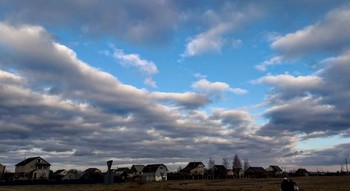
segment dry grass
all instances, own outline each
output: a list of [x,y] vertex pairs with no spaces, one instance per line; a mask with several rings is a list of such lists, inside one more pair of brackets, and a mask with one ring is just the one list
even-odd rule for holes
[[[265,179],[245,179],[223,180],[199,180],[193,181],[189,180],[175,181],[168,181],[163,183],[163,190],[174,191],[248,191],[280,191],[280,184],[282,180],[278,178],[269,178]],[[350,176],[342,176],[338,177],[304,177],[292,178],[298,184],[302,191],[350,191]],[[99,184],[95,184],[93,185],[47,185],[25,186],[4,186],[0,187],[0,191],[105,191],[105,185]],[[162,182],[140,183],[132,182],[134,183],[114,184],[109,186],[109,191],[158,191],[162,190]]]

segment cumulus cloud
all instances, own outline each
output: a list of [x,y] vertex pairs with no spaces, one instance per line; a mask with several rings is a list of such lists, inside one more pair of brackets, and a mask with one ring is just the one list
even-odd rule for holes
[[157,92],[153,92],[149,95],[156,100],[168,102],[172,103],[178,106],[183,106],[186,108],[194,109],[195,108],[202,107],[210,103],[210,101],[206,96],[199,94],[190,92],[184,93],[173,93]]
[[153,75],[157,73],[158,71],[156,66],[153,62],[142,59],[140,57],[138,54],[125,54],[123,50],[117,49],[116,48],[114,55],[114,57],[120,60],[121,64],[126,66],[129,67],[134,67],[140,70],[141,72],[146,74],[147,75]]
[[283,54],[287,56],[298,55],[304,55],[310,53],[314,53],[320,51],[332,52],[342,50],[349,48],[350,38],[350,31],[349,27],[347,27],[350,23],[350,8],[338,8],[330,11],[324,19],[312,25],[310,25],[293,33],[290,33],[280,37],[271,44],[271,47],[279,51]]
[[[247,155],[259,153],[245,149],[245,145],[251,145],[254,149],[262,141],[252,134],[248,142],[244,134],[236,134],[236,132],[248,132],[244,125],[251,126],[252,121],[247,112],[222,110],[209,113],[201,112],[195,109],[207,105],[210,101],[207,96],[192,92],[178,93],[156,92],[150,92],[121,83],[116,77],[92,67],[80,60],[75,52],[65,46],[54,41],[49,33],[42,27],[27,25],[12,26],[8,24],[0,23],[0,44],[5,46],[14,53],[1,57],[0,82],[0,153],[5,153],[3,161],[10,165],[15,161],[20,161],[25,156],[42,156],[52,163],[53,167],[74,165],[76,169],[91,166],[103,167],[106,160],[115,159],[120,164],[165,162],[170,164],[195,159],[204,160],[218,151],[222,149],[222,156],[228,150],[238,150],[243,152]],[[208,81],[210,91],[230,91],[230,87],[222,83],[213,84]],[[221,137],[221,142],[210,142],[214,137]],[[201,150],[208,150],[208,154],[203,155]],[[89,161],[85,160],[89,155]],[[7,71],[16,71],[12,73]]]
[[145,80],[145,84],[150,86],[152,87],[156,87],[156,83],[152,80],[152,76],[159,72],[156,65],[151,61],[146,60],[141,58],[140,55],[136,54],[125,54],[123,50],[117,49],[116,48],[113,56],[120,62],[120,64],[126,67],[133,67],[137,69],[143,75],[148,76]]
[[[173,33],[174,27],[178,21],[178,15],[177,13],[178,7],[182,5],[171,1],[163,1],[153,0],[148,2],[130,1],[105,1],[104,3],[94,0],[88,2],[78,1],[69,1],[65,0],[60,2],[37,1],[35,2],[11,1],[5,1],[1,2],[1,11],[7,13],[2,16],[13,23],[23,24],[21,23],[39,24],[49,26],[53,24],[57,26],[66,27],[79,30],[83,33],[96,36],[98,37],[105,34],[111,35],[115,37],[132,41],[138,43],[161,43],[168,42]],[[134,14],[136,12],[139,14]]]
[[192,84],[192,88],[200,92],[202,92],[208,95],[213,96],[217,98],[221,97],[224,92],[229,92],[233,93],[237,95],[242,95],[248,93],[248,91],[244,89],[238,88],[231,88],[227,83],[219,82],[211,82],[206,79],[200,79]]
[[350,61],[347,51],[341,55],[323,60],[324,68],[316,72],[312,75],[304,76],[291,76],[287,74],[273,76],[271,75],[260,78],[255,82],[260,83],[266,83],[272,85],[274,88],[266,98],[266,104],[271,107],[263,114],[269,121],[266,125],[262,127],[261,131],[265,133],[276,133],[286,131],[290,132],[305,133],[304,138],[325,137],[337,134],[347,134],[350,126],[350,121],[345,117],[349,111],[347,100],[350,94],[350,86],[348,85],[350,81],[348,73],[350,70],[349,65]]
[[230,28],[229,24],[221,24],[217,26],[216,26],[208,31],[200,34],[192,38],[189,38],[187,43],[185,52],[182,56],[193,56],[205,53],[209,53],[212,52],[216,53],[220,52],[222,47],[223,47],[226,42],[225,41],[221,36],[224,33],[230,29]]
[[263,61],[263,62],[258,65],[257,65],[254,67],[260,71],[266,71],[268,67],[275,65],[278,65],[282,63],[283,59],[283,57],[279,56],[275,56],[273,57],[268,60]]

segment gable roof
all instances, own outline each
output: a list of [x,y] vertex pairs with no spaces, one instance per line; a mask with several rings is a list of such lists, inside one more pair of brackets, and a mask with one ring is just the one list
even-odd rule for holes
[[134,172],[142,172],[145,166],[143,165],[134,165],[131,167],[131,171]]
[[303,168],[299,168],[295,173],[308,173],[308,171],[307,170]]
[[214,165],[212,169],[209,169],[215,172],[226,173],[227,171],[226,167],[222,165]]
[[57,170],[57,171],[53,173],[57,175],[61,173],[62,172],[67,171],[64,169],[59,169],[61,170]]
[[166,168],[167,172],[168,171],[167,167],[163,164],[152,164],[145,166],[142,172],[147,172],[145,173],[150,172],[156,172],[158,168],[162,166]]
[[23,166],[35,160],[40,159],[44,161],[46,163],[48,163],[46,164],[50,166],[52,165],[45,160],[40,157],[30,157],[32,158],[28,158],[15,165],[16,166]]
[[282,171],[282,170],[279,166],[273,165],[268,166],[270,167],[274,170],[272,171]]
[[115,170],[114,169],[114,174],[120,176],[118,175],[122,175],[125,171],[126,174],[131,173],[131,170],[129,168],[125,167],[126,168],[119,168]]
[[190,162],[185,168],[180,171],[187,172],[189,172],[194,169],[198,167],[200,165],[206,166],[201,162]]
[[84,173],[86,174],[90,174],[101,173],[101,171],[99,169],[95,168],[89,168],[85,170]]
[[258,173],[262,173],[266,172],[264,168],[260,167],[250,167],[245,171],[248,172]]

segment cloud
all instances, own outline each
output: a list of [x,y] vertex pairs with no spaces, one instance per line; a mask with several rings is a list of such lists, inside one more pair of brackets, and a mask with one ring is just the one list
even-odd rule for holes
[[255,66],[255,68],[259,70],[260,71],[265,71],[268,69],[266,68],[274,65],[278,65],[281,64],[282,60],[283,62],[283,57],[279,56],[275,56],[273,57],[268,60],[263,61],[261,64]]
[[350,79],[348,73],[350,70],[349,64],[350,60],[347,51],[337,57],[328,58],[322,61],[325,67],[311,75],[305,76],[293,76],[286,74],[273,76],[271,75],[260,78],[255,82],[260,83],[267,83],[274,87],[265,100],[265,104],[270,107],[264,114],[265,118],[269,119],[269,122],[261,128],[260,133],[265,134],[277,134],[280,132],[295,132],[301,134],[305,133],[304,139],[318,137],[326,137],[337,134],[348,134],[349,131],[350,121],[345,117],[349,111],[347,99],[350,94]]
[[138,69],[141,73],[145,73],[147,75],[153,75],[157,73],[158,71],[157,67],[156,66],[153,62],[142,59],[140,57],[138,54],[125,54],[123,50],[117,49],[116,48],[114,55],[115,58],[121,61],[121,64],[127,67],[134,67]]
[[242,95],[248,93],[247,90],[246,90],[239,88],[231,88],[228,84],[221,82],[211,82],[205,79],[200,79],[192,84],[192,88],[200,92],[202,92],[211,96],[213,96],[217,98],[221,97],[224,92],[229,92],[233,93],[237,95]]
[[145,79],[144,82],[145,84],[151,87],[156,88],[157,87],[156,82],[151,79],[153,78],[149,78],[149,77]]
[[108,0],[103,3],[95,0],[87,2],[78,1],[74,2],[65,0],[59,3],[58,2],[38,1],[29,3],[20,1],[7,1],[1,2],[2,12],[7,13],[2,15],[4,18],[12,23],[22,24],[24,23],[29,24],[50,26],[54,25],[66,28],[78,30],[82,33],[99,37],[103,35],[110,35],[121,39],[125,39],[135,43],[150,43],[161,44],[170,40],[175,26],[178,21],[178,9],[181,4],[176,3],[169,1],[163,1],[153,0],[146,3],[137,1],[119,1],[117,2]]
[[[170,165],[179,162],[186,162],[194,159],[205,160],[211,156],[226,155],[228,150],[234,150],[248,156],[254,157],[263,151],[261,142],[265,141],[270,149],[276,144],[263,140],[257,135],[252,134],[247,138],[252,126],[252,118],[247,111],[222,110],[207,113],[196,109],[210,104],[210,99],[205,95],[193,92],[178,93],[160,92],[149,92],[120,82],[115,76],[92,67],[79,59],[76,53],[65,46],[54,41],[50,34],[42,27],[27,25],[20,25],[16,26],[0,23],[0,44],[7,47],[12,53],[1,57],[0,68],[0,151],[4,163],[10,166],[14,163],[22,160],[24,156],[42,156],[51,163],[53,168],[72,167],[82,169],[93,166],[104,168],[106,160],[114,159],[121,165],[130,165],[134,163],[156,163],[163,162]],[[207,81],[210,91],[230,91],[231,88],[223,83],[212,83]],[[216,137],[221,137],[221,142],[206,144]],[[202,150],[209,151],[203,155]],[[272,152],[268,157],[277,154]],[[85,156],[90,156],[87,161]]]
[[219,25],[214,27],[206,32],[197,35],[193,38],[189,38],[187,43],[185,52],[184,52],[183,56],[193,56],[205,53],[209,53],[212,52],[217,53],[221,51],[221,49],[224,45],[226,43],[224,39],[222,39],[221,35],[229,30],[230,28],[229,24],[221,24]]
[[206,96],[199,94],[190,92],[184,93],[173,93],[157,92],[153,92],[149,95],[156,100],[168,102],[173,103],[178,106],[182,106],[186,108],[193,109],[200,107],[202,107],[210,103],[210,101]]
[[347,27],[350,23],[350,9],[346,8],[337,8],[330,11],[324,19],[312,25],[306,27],[293,33],[290,33],[280,37],[271,44],[271,47],[281,52],[283,55],[288,56],[303,55],[320,51],[331,52],[342,50],[349,48],[350,38],[350,29]]
[[143,75],[147,76],[144,83],[152,87],[156,87],[156,83],[152,80],[152,76],[159,72],[156,65],[151,61],[146,60],[141,58],[140,55],[136,54],[125,54],[123,50],[117,49],[115,49],[113,56],[120,61],[120,64],[126,67],[133,67],[137,69]]

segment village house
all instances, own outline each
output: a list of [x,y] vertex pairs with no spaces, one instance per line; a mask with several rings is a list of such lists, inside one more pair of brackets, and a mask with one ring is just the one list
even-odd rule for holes
[[128,181],[126,180],[132,176],[132,172],[129,168],[125,167],[127,168],[119,168],[115,170],[112,170],[112,172],[114,176],[114,182],[123,182]]
[[132,165],[131,170],[130,168],[131,172],[132,170],[133,176],[142,176],[142,172],[145,166],[143,165]]
[[181,174],[189,176],[197,175],[201,175],[203,176],[205,171],[204,167],[206,166],[201,162],[190,162],[185,168],[180,171],[181,173]]
[[213,177],[212,178],[216,179],[220,179],[227,178],[227,170],[225,166],[221,165],[215,165],[209,170],[209,174]]
[[244,172],[245,176],[245,177],[254,178],[261,178],[266,177],[266,172],[264,168],[260,167],[250,167]]
[[80,180],[84,181],[97,182],[103,182],[103,175],[101,171],[102,170],[100,170],[96,168],[89,168],[85,170],[83,174],[80,178]]
[[168,170],[166,166],[163,164],[153,164],[145,166],[142,172],[143,173],[142,177],[142,181],[158,181],[167,180],[167,174]]
[[7,167],[1,164],[0,165],[0,181],[4,180],[5,169]]
[[232,170],[232,174],[234,178],[243,178],[244,176],[244,169],[240,168],[233,168]]
[[53,174],[53,178],[57,180],[61,180],[63,177],[67,175],[68,171],[64,169],[62,169],[55,171]]
[[306,169],[302,168],[299,168],[295,173],[296,176],[308,176],[309,174],[309,173]]
[[18,180],[36,180],[40,179],[41,180],[45,179],[49,179],[50,167],[51,165],[45,160],[40,157],[31,157],[33,158],[28,158],[19,163],[15,165],[15,179]]
[[132,173],[132,177],[131,175],[132,180],[142,180],[142,174],[143,174],[142,172],[145,166],[143,165],[132,165],[131,169],[130,169]]
[[278,166],[274,165],[270,165],[267,169],[265,169],[268,175],[268,176],[273,177],[278,177],[282,176],[283,172],[281,168]]
[[80,179],[80,177],[84,174],[76,169],[71,169],[69,170],[68,170],[66,174],[61,180],[68,181],[72,180],[76,180]]

